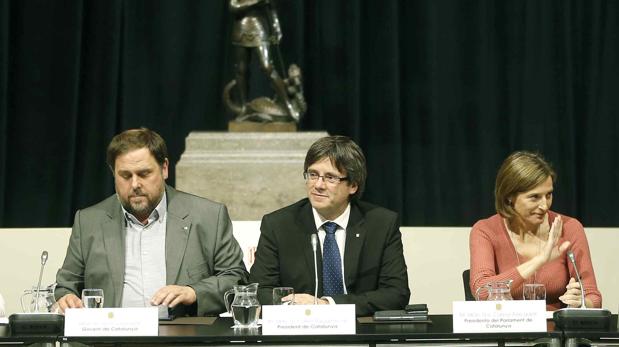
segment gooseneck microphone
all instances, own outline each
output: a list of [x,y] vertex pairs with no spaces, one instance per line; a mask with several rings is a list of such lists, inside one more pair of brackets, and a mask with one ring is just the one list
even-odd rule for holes
[[41,265],[39,277],[38,282],[36,289],[36,291],[34,294],[35,302],[34,313],[38,312],[39,306],[39,299],[42,277],[45,265],[48,259],[48,253],[47,251],[43,251],[41,255]]
[[583,329],[592,330],[608,330],[610,323],[611,313],[609,310],[601,308],[586,308],[585,301],[585,293],[583,284],[578,270],[573,252],[570,250],[566,252],[566,254],[569,260],[573,265],[581,291],[581,306],[576,308],[562,308],[553,312],[553,319],[555,323],[555,327],[564,330],[572,330],[579,331]]
[[14,313],[9,316],[9,325],[11,333],[15,335],[20,335],[24,334],[29,335],[36,334],[55,335],[63,333],[64,321],[64,316],[57,313],[38,313],[41,286],[42,274],[48,258],[48,251],[43,251],[41,255],[41,267],[37,286],[34,293],[32,295],[35,301],[34,312],[30,313]]
[[311,235],[311,243],[313,252],[314,260],[315,280],[314,305],[318,304],[317,303],[318,283],[317,261],[317,255],[318,237],[316,233],[315,233]]
[[567,255],[575,270],[576,275],[581,291],[581,308],[586,308],[585,299],[585,294],[584,289],[575,260],[575,256],[571,250],[567,251]]

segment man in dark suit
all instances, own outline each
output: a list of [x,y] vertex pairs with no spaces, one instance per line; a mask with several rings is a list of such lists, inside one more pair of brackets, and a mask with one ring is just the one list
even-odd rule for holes
[[129,307],[160,306],[160,314],[167,314],[167,307],[173,308],[173,315],[198,315],[217,314],[225,311],[223,297],[225,291],[234,285],[246,281],[248,275],[242,260],[242,252],[232,233],[232,226],[225,205],[178,191],[165,184],[169,165],[165,142],[158,134],[148,129],[142,128],[126,131],[114,137],[107,149],[107,161],[114,177],[116,194],[95,205],[77,212],[64,264],[57,274],[57,285],[55,293],[60,309],[84,307],[79,295],[84,288],[98,288],[104,291],[104,307]]
[[[272,304],[272,288],[283,286],[293,287],[295,291],[294,301],[298,304],[355,304],[357,316],[372,315],[376,310],[402,309],[409,301],[410,294],[397,213],[359,200],[364,188],[366,176],[365,158],[360,148],[349,138],[342,136],[330,136],[318,140],[309,149],[305,159],[304,172],[308,197],[263,217],[261,225],[261,234],[250,276],[250,282],[259,282],[259,299],[262,304]],[[318,274],[314,269],[314,254],[311,241],[314,234],[318,236],[317,266]]]

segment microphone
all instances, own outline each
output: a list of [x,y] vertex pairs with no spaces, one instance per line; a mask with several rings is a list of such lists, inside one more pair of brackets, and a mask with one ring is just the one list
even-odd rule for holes
[[317,253],[318,237],[316,233],[311,234],[311,243],[313,252],[314,260],[315,280],[314,304],[315,306],[317,303],[318,283],[317,262]]
[[9,324],[11,333],[16,335],[25,334],[62,334],[64,325],[64,316],[57,313],[38,313],[42,276],[44,268],[48,259],[48,251],[43,251],[41,255],[41,267],[38,282],[35,293],[33,295],[35,301],[34,312],[32,313],[14,313],[9,316]]
[[567,255],[574,268],[581,291],[581,307],[577,308],[563,308],[558,310],[553,313],[553,319],[557,328],[567,330],[581,330],[585,329],[589,330],[593,329],[600,330],[608,330],[610,324],[611,312],[606,309],[586,308],[584,288],[582,283],[573,252],[570,250],[567,251]]
[[48,259],[48,252],[44,250],[41,255],[41,265],[40,272],[35,294],[35,302],[34,313],[38,312],[39,304],[39,300],[40,290],[43,272],[45,266]]
[[575,256],[571,250],[570,249],[567,253],[568,258],[572,264],[575,270],[576,275],[581,291],[581,308],[586,308],[585,299],[585,294],[584,289],[575,260]]

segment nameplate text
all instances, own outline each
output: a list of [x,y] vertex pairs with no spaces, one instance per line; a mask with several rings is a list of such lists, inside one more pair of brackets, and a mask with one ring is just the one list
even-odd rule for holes
[[513,332],[543,332],[547,331],[546,317],[546,305],[544,300],[515,300],[511,301],[463,301],[453,302],[453,333]]
[[65,312],[65,336],[158,336],[158,307],[146,307],[144,308],[114,308],[78,309],[67,309]]
[[349,304],[343,304],[341,305],[264,305],[262,308],[262,334],[267,335],[343,335],[356,334],[355,305]]

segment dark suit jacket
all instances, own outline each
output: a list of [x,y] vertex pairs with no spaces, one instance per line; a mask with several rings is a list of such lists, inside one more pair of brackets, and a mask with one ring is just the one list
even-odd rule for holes
[[[408,303],[410,295],[408,284],[407,271],[396,213],[364,202],[353,202],[346,232],[346,241],[344,259],[344,275],[348,294],[333,296],[334,301],[339,304],[355,304],[357,316],[367,316],[378,310],[401,309]],[[272,304],[272,288],[280,286],[292,286],[296,293],[314,294],[315,282],[314,260],[311,244],[311,235],[317,232],[309,199],[304,199],[294,204],[264,216],[261,225],[261,234],[257,248],[255,261],[250,272],[250,282],[259,282],[259,299],[262,304]],[[322,260],[320,249],[317,253],[318,281],[318,297],[322,296]]]
[[[246,281],[248,274],[244,266],[242,252],[232,233],[232,225],[225,205],[175,190],[166,185],[167,202],[166,243],[165,247],[166,261],[166,284],[190,285],[196,292],[198,303],[190,306],[178,305],[172,313],[176,315],[196,315],[217,314],[225,311],[223,299],[224,292],[237,283]],[[57,274],[56,299],[71,292],[79,297],[83,288],[100,288],[104,290],[104,307],[121,307],[125,265],[125,222],[120,203],[115,194],[105,200],[95,205],[77,212],[64,264]]]

